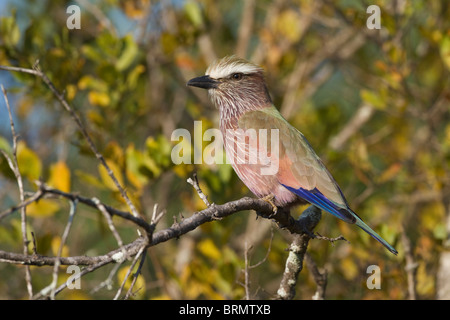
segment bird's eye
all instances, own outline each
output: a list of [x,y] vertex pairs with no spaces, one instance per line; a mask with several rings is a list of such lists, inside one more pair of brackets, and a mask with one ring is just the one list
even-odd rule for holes
[[242,79],[243,75],[242,73],[236,73],[232,74],[231,78],[235,80],[239,80]]

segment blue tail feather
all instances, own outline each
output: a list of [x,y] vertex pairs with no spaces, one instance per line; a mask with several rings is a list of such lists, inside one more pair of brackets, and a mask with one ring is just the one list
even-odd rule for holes
[[344,221],[350,223],[355,223],[356,219],[352,213],[345,208],[340,207],[328,199],[316,188],[312,190],[308,190],[301,188],[295,189],[286,185],[282,184],[286,188],[297,195],[323,210],[328,212],[334,215]]
[[343,208],[339,206],[327,198],[316,188],[312,190],[308,190],[301,188],[297,189],[281,184],[286,188],[292,192],[297,195],[323,210],[328,212],[339,218],[344,221],[350,223],[354,223],[386,247],[391,253],[397,254],[398,252],[388,243],[382,238],[366,224],[362,220],[362,219],[347,206]]

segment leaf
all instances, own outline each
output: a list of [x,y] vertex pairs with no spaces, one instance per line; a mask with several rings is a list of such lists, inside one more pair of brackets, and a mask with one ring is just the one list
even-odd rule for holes
[[138,55],[139,51],[138,47],[134,40],[133,36],[131,34],[126,36],[123,40],[125,48],[124,49],[121,55],[117,61],[116,62],[115,66],[118,71],[122,71],[128,68],[134,61]]
[[142,166],[144,166],[145,159],[145,155],[140,151],[135,149],[133,145],[129,145],[126,150],[126,176],[129,181],[138,189],[142,188],[148,181],[148,176],[142,172]]
[[68,84],[66,87],[66,97],[68,101],[72,101],[74,98],[77,92],[77,88],[76,86],[72,84]]
[[1,150],[5,151],[8,155],[12,155],[12,149],[10,144],[7,139],[3,138],[5,137],[0,136],[0,150]]
[[186,14],[188,18],[196,28],[203,26],[203,19],[201,10],[200,6],[197,2],[193,1],[186,1],[184,9]]
[[[100,177],[104,185],[109,189],[117,192],[117,188],[115,184],[109,175],[106,169],[103,165],[99,164],[98,166],[98,170],[100,175]],[[123,176],[119,166],[114,162],[113,161],[108,159],[106,162],[121,186],[125,185],[124,184]]]
[[444,63],[448,70],[450,70],[450,36],[444,36],[440,43],[440,51],[441,57]]
[[362,100],[369,104],[378,109],[385,109],[387,105],[386,104],[382,96],[381,95],[369,90],[363,89],[360,92],[360,96]]
[[31,217],[40,218],[45,218],[53,216],[60,208],[59,204],[54,200],[48,199],[42,199],[37,202],[34,202],[28,206],[27,207],[27,215]]
[[108,85],[102,80],[94,77],[90,75],[85,75],[78,81],[77,85],[80,90],[90,89],[93,90],[101,92],[107,92],[108,90]]
[[34,151],[33,151],[27,147],[25,142],[21,141],[17,144],[17,159],[20,173],[31,181],[40,179],[42,169],[42,165],[41,161]]
[[146,69],[144,65],[140,64],[139,64],[130,72],[129,73],[127,77],[127,82],[128,88],[133,89],[135,88],[140,75],[145,72]]
[[20,30],[15,20],[15,17],[11,16],[12,17],[2,17],[0,20],[0,33],[2,36],[2,41],[6,46],[10,46],[11,47],[16,46],[20,39]]
[[220,250],[219,250],[211,239],[204,239],[206,240],[202,240],[198,245],[198,248],[201,253],[207,257],[208,257],[215,261],[219,260],[221,256]]
[[88,97],[90,104],[99,106],[104,107],[108,106],[109,105],[111,100],[110,99],[109,95],[107,92],[91,91],[90,91],[88,95]]
[[[57,256],[61,243],[61,237],[57,236],[56,236],[52,238],[51,242],[51,246],[52,252],[54,256]],[[62,249],[61,256],[62,257],[68,257],[69,255],[69,250],[68,246],[64,244]]]
[[47,182],[48,185],[65,192],[69,192],[70,190],[71,176],[70,171],[65,162],[61,161],[58,162],[50,166],[50,176]]

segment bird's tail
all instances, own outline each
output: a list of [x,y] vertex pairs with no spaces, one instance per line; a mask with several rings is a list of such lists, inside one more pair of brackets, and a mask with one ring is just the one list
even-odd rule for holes
[[354,223],[370,235],[384,246],[392,253],[396,255],[398,254],[397,250],[394,248],[386,241],[379,235],[366,224],[355,214],[356,222]]

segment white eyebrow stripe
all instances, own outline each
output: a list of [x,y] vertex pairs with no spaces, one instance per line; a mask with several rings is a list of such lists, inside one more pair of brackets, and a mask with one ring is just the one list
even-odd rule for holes
[[259,66],[249,63],[244,60],[231,56],[233,57],[226,57],[220,60],[215,62],[208,67],[205,74],[210,76],[212,78],[218,79],[227,77],[234,73],[238,73],[249,74],[258,72],[262,72],[262,70]]

